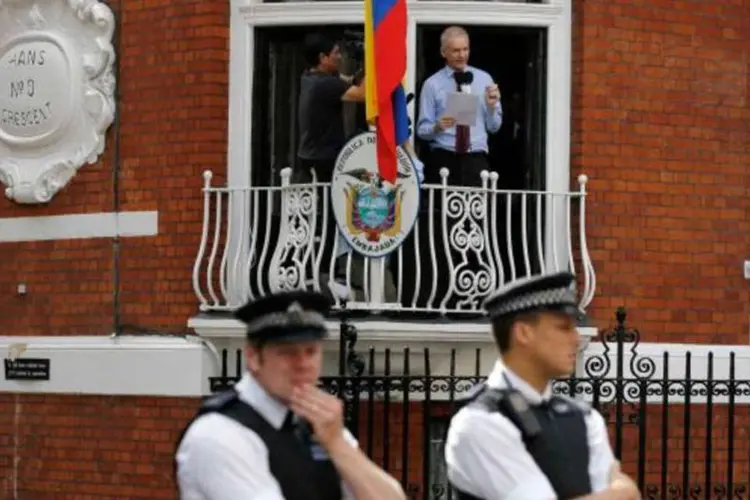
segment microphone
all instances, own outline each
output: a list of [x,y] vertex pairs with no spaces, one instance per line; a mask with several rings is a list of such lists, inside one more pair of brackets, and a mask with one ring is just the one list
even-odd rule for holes
[[461,90],[463,93],[470,94],[471,92],[471,84],[473,81],[473,73],[471,72],[465,72],[464,75],[464,82],[461,86]]
[[455,72],[453,75],[458,87],[462,93],[471,93],[471,84],[473,81],[473,73],[469,71],[463,72]]

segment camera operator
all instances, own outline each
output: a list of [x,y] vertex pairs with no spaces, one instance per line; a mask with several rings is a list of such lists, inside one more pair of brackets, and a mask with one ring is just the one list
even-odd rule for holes
[[335,41],[321,34],[314,34],[307,37],[304,44],[304,55],[307,68],[301,78],[298,114],[300,137],[296,177],[297,182],[311,182],[310,170],[315,170],[318,182],[330,182],[336,157],[346,142],[342,112],[344,101],[355,102],[365,102],[365,88],[363,82],[357,82],[354,77],[339,74],[342,56],[341,49]]

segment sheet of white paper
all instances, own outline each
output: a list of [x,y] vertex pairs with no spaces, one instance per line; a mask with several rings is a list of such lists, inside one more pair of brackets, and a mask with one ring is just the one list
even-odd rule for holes
[[456,92],[448,93],[446,110],[445,115],[454,118],[458,125],[465,125],[472,126],[476,124],[478,110],[479,108],[479,96],[474,94],[469,94]]

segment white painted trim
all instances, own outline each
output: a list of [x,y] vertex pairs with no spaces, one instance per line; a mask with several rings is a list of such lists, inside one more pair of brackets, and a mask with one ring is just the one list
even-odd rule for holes
[[[549,25],[548,29],[546,63],[547,68],[546,97],[545,168],[546,190],[558,192],[570,190],[570,143],[572,53],[572,27],[571,0],[562,0],[559,13]],[[563,234],[572,230],[566,219],[566,207],[567,199],[558,197],[551,203],[545,203],[545,221],[553,221],[545,224],[545,265],[547,269],[560,269],[556,264],[561,262],[563,269],[569,260],[572,263],[567,244],[567,238],[556,239],[557,232],[553,230],[555,226],[568,228]]]
[[417,1],[409,4],[409,13],[414,19],[417,24],[451,24],[470,25],[528,27],[550,27],[559,21],[564,10],[560,5],[495,2],[449,1],[432,2],[428,1]]
[[[352,320],[351,323],[357,328],[359,345],[370,343],[388,345],[395,342],[402,344],[423,344],[436,347],[455,347],[465,344],[493,344],[487,322],[467,323],[436,323],[379,320]],[[244,339],[246,332],[244,324],[237,320],[229,318],[218,319],[202,317],[192,317],[187,326],[195,331],[202,338],[220,340]],[[340,323],[336,321],[327,321],[330,340],[338,340]],[[589,339],[598,335],[595,327],[578,327],[579,332],[582,337]]]
[[[50,358],[50,381],[5,381],[4,366],[0,366],[0,392],[159,396],[200,396],[209,392],[208,377],[220,373],[220,361],[212,345],[196,337],[77,336],[73,337],[0,337],[0,357],[39,358]],[[17,355],[19,348],[23,353]]]
[[[634,347],[633,343],[626,343],[622,346],[625,352],[623,372],[624,378],[634,378],[643,373],[645,368],[631,367],[631,359],[635,358],[634,363],[641,359],[653,359],[655,372],[649,378],[653,380],[661,380],[663,373],[663,361],[664,353],[668,353],[668,374],[670,379],[682,379],[686,376],[687,353],[690,353],[690,375],[692,380],[703,380],[708,378],[708,364],[709,354],[713,353],[713,380],[729,379],[730,361],[730,354],[735,353],[735,380],[750,380],[750,345],[696,344],[674,343],[641,343]],[[618,350],[617,343],[610,342],[606,344],[609,349],[608,355],[613,361],[607,374],[610,378],[616,376],[616,367],[614,363]],[[604,344],[596,342],[590,344],[585,354],[585,359],[601,356],[605,350]]]
[[[429,367],[430,374],[443,376],[453,373],[460,376],[472,376],[476,374],[477,354],[479,349],[480,373],[485,373],[497,359],[497,351],[486,322],[458,323],[432,323],[374,320],[353,320],[352,324],[356,327],[358,336],[356,350],[364,359],[369,359],[371,348],[374,352],[374,373],[380,375],[386,373],[386,350],[390,351],[388,374],[396,376],[403,374],[406,368],[405,360],[407,351],[409,375],[418,375],[426,373],[425,349],[428,349]],[[210,341],[218,349],[227,349],[230,353],[230,370],[233,370],[235,352],[245,345],[245,329],[242,323],[233,319],[219,319],[196,317],[189,320],[188,326],[202,337]],[[340,323],[336,321],[327,321],[329,336],[324,347],[327,356],[324,366],[324,374],[337,375],[338,365]],[[578,329],[586,346],[598,331],[591,327],[584,327]]]
[[[685,379],[687,372],[687,353],[690,352],[690,379],[699,383],[708,379],[709,356],[713,355],[713,365],[712,380],[719,383],[728,381],[730,377],[730,357],[733,352],[735,356],[735,382],[744,381],[743,389],[750,389],[750,346],[744,345],[695,344],[673,343],[640,343],[635,349],[635,357],[631,351],[633,344],[624,344],[623,378],[627,381],[626,394],[634,395],[631,391],[638,388],[637,380],[639,375],[644,376],[649,380],[649,389],[659,388],[663,380],[664,369],[663,354],[668,352],[668,377],[671,389],[679,389],[679,381]],[[595,373],[610,379],[617,378],[617,368],[615,361],[617,357],[618,347],[616,343],[608,343],[610,364],[607,371],[594,371],[595,365],[591,365],[592,360],[600,360],[605,348],[603,344],[595,341],[584,353],[583,365],[589,364],[589,373]],[[668,399],[669,403],[685,404],[685,395],[673,394]],[[690,402],[695,404],[706,403],[707,397],[695,394],[690,397]],[[647,396],[648,404],[660,404],[664,401],[662,395]],[[735,404],[750,404],[750,396],[744,395],[735,398]],[[713,396],[713,402],[717,404],[727,404],[728,396]],[[586,377],[586,368],[581,376]],[[694,389],[700,388],[693,382]],[[637,397],[632,402],[637,402]]]
[[[486,372],[497,355],[485,323],[430,323],[353,320],[358,332],[357,352],[366,357],[370,347],[376,351],[376,373],[383,374],[385,348],[391,351],[391,375],[398,376],[403,372],[404,348],[410,348],[410,375],[424,373],[424,348],[430,348],[430,372],[436,376],[445,376],[453,369],[457,375],[473,375],[475,371],[476,349],[480,349],[482,371]],[[653,360],[654,372],[649,378],[652,389],[661,383],[663,370],[663,353],[668,352],[670,357],[668,374],[674,388],[685,375],[686,352],[691,352],[691,379],[706,380],[709,353],[713,353],[713,381],[728,380],[730,371],[730,353],[735,353],[735,381],[750,381],[750,346],[740,345],[642,343],[637,346],[637,360]],[[219,348],[237,349],[244,345],[244,329],[241,323],[232,319],[217,319],[196,317],[189,320],[188,326],[201,336],[211,340]],[[591,361],[604,352],[604,346],[594,339],[599,332],[594,327],[578,327],[583,340],[581,358],[576,370],[577,377],[587,378],[587,369],[592,369]],[[330,321],[328,327],[330,336],[325,349],[330,353],[338,353],[339,323]],[[610,367],[603,375],[611,381],[616,375],[617,344],[608,343]],[[630,350],[633,344],[625,344],[624,379],[635,380],[630,366],[632,357]],[[684,403],[684,396],[674,393],[667,401],[677,404]],[[651,396],[646,399],[649,404],[662,404],[663,396]],[[750,396],[737,396],[735,404],[750,404]],[[705,396],[693,395],[690,400],[697,405],[706,401]],[[727,396],[715,396],[713,400],[715,404],[727,404]],[[327,364],[327,374],[335,374],[335,365]],[[451,350],[456,351],[455,364],[451,367]],[[638,384],[628,381],[628,388]],[[591,397],[585,394],[583,398],[590,401]]]
[[[245,340],[226,319],[223,332],[217,326],[219,320],[199,320],[195,317],[191,322],[208,332],[212,321],[215,335],[211,341],[197,337],[89,336],[67,337],[0,337],[0,357],[47,358],[51,360],[50,381],[8,381],[0,375],[0,392],[198,397],[209,393],[208,377],[219,375],[221,368],[217,348],[241,348]],[[457,325],[433,325],[373,321],[359,323],[358,352],[366,356],[371,345],[376,349],[376,372],[383,373],[385,347],[391,350],[391,375],[398,376],[404,372],[404,348],[409,347],[409,373],[414,376],[425,372],[424,347],[430,348],[430,372],[435,376],[446,375],[454,368],[457,375],[473,375],[477,349],[481,350],[481,372],[486,373],[496,358],[494,347],[484,330],[487,326],[478,323]],[[638,346],[639,359],[653,359],[655,370],[650,379],[652,387],[657,387],[661,380],[663,352],[670,352],[669,375],[674,389],[685,375],[686,352],[692,352],[691,379],[706,380],[709,353],[713,353],[713,380],[726,380],[729,374],[730,353],[735,353],[735,379],[746,385],[750,377],[750,346],[645,343]],[[331,338],[326,347],[326,374],[336,373],[338,353],[338,325],[331,323]],[[600,343],[594,343],[583,354],[584,362],[602,353],[604,349]],[[610,344],[610,365],[607,377],[614,377],[617,368],[614,363],[617,347]],[[632,380],[630,364],[631,357],[628,351],[625,356],[624,377]],[[684,396],[675,394],[669,397],[669,403],[684,404]],[[736,397],[735,404],[750,404],[750,395]],[[693,395],[690,402],[700,404],[706,401],[706,396]],[[662,396],[649,396],[648,404],[662,404]],[[728,403],[727,396],[715,396],[713,402],[719,405]],[[457,352],[454,365],[449,351],[455,348]],[[583,334],[595,333],[595,329],[587,328]],[[433,394],[433,400],[441,399],[441,394]],[[395,403],[399,399],[395,393],[391,398]],[[626,343],[625,348],[629,351],[632,345]],[[418,395],[409,395],[416,402]],[[230,370],[235,365],[232,356]]]
[[152,236],[158,234],[158,211],[134,211],[132,212],[108,212],[85,214],[75,214],[51,216],[0,218],[0,242],[19,242],[98,238]]
[[[547,27],[552,25],[564,12],[565,5],[513,3],[496,3],[460,1],[443,1],[437,2],[419,1],[408,3],[409,17],[418,24],[448,24],[455,23],[464,24]],[[293,26],[323,24],[361,24],[364,17],[364,8],[361,2],[336,2],[258,3],[239,8],[239,15],[243,17],[246,24],[256,26]]]
[[[252,121],[251,117],[252,107],[255,33],[253,26],[247,23],[244,12],[249,4],[248,0],[231,0],[230,11],[229,96],[227,166],[227,182],[231,187],[250,187],[251,175],[251,145]],[[231,211],[233,217],[239,218],[241,213],[241,205],[234,205]],[[230,247],[239,244],[229,242]]]

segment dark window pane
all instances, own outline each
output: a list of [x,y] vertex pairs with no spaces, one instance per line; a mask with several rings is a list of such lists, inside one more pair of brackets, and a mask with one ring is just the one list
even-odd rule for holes
[[[345,42],[354,34],[362,32],[362,26],[340,26],[333,28],[326,26],[287,26],[256,29],[253,83],[252,136],[252,170],[253,184],[258,185],[278,185],[280,172],[283,168],[293,166],[299,142],[297,115],[300,77],[305,68],[303,53],[303,42],[306,34],[323,31],[339,41],[343,56],[342,73],[353,74],[361,64],[352,53],[356,44]],[[352,135],[363,126],[364,105],[345,103],[344,108],[344,122],[347,135]]]
[[[503,111],[503,124],[499,132],[488,137],[490,168],[500,174],[499,189],[544,189],[545,173],[544,146],[545,142],[546,64],[546,30],[539,28],[521,28],[501,26],[467,26],[471,49],[469,64],[489,73],[500,88]],[[440,53],[440,35],[447,26],[422,24],[417,27],[417,89],[420,90],[425,80],[445,65]],[[418,143],[418,150],[423,153],[426,145]]]

